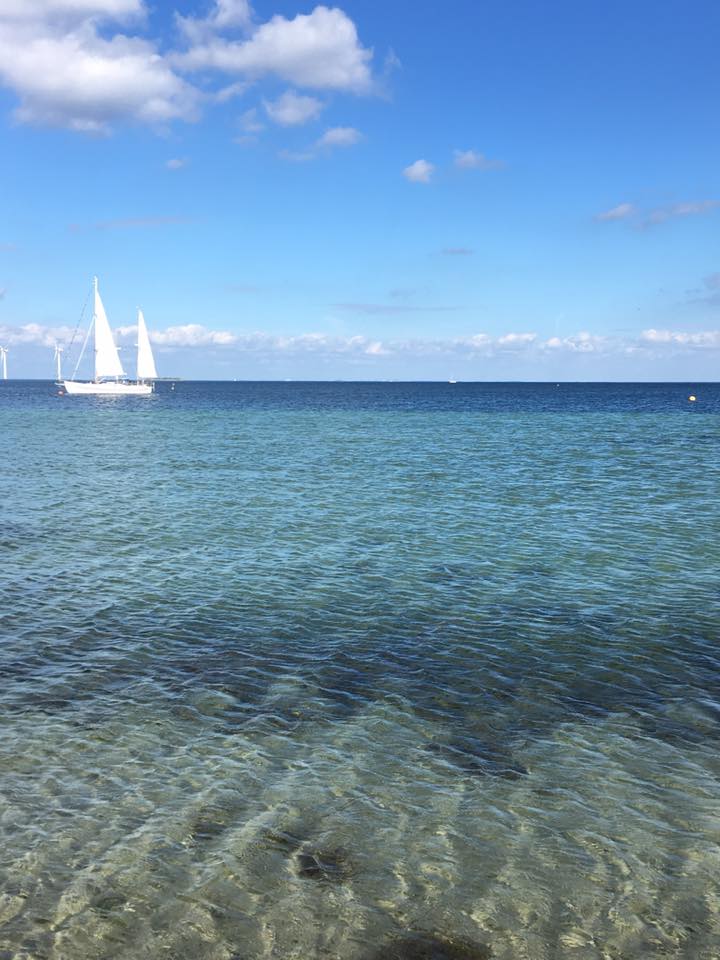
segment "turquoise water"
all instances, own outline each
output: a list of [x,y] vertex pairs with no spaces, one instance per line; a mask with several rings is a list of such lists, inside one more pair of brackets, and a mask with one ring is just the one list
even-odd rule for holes
[[0,480],[1,525],[0,958],[79,960],[119,958],[434,960],[632,960],[651,957],[715,960],[720,954],[720,651],[720,385],[207,384],[162,384],[153,399],[59,398],[50,383],[0,383],[4,462]]

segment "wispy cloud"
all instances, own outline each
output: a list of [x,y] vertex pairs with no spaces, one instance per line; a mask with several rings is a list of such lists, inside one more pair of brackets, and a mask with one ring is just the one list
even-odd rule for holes
[[250,84],[243,81],[237,81],[222,87],[212,95],[212,100],[217,103],[226,103],[244,94],[248,89]]
[[644,220],[644,225],[649,226],[660,224],[672,219],[703,215],[714,211],[720,207],[720,200],[709,200],[677,203],[669,206],[657,208],[651,211]]
[[709,214],[720,208],[720,200],[707,199],[698,201],[680,202],[644,211],[631,203],[625,202],[605,211],[595,215],[595,220],[600,222],[627,221],[642,229],[660,225],[672,220]]
[[480,170],[485,171],[502,169],[505,165],[503,161],[488,158],[484,154],[471,150],[454,150],[454,166],[460,169],[471,170]]
[[0,300],[1,300],[5,299],[7,292],[7,288],[3,287],[1,288],[0,289]]
[[689,291],[688,296],[687,303],[706,307],[713,307],[720,306],[720,272],[715,272],[704,277],[700,288]]
[[364,138],[358,129],[350,127],[335,127],[330,128],[305,150],[299,151],[282,150],[277,154],[280,158],[290,162],[306,162],[314,159],[321,155],[337,148],[347,148],[357,144]]
[[244,112],[239,119],[242,129],[247,133],[255,134],[260,132],[265,129],[265,124],[260,121],[258,117],[258,112],[257,108],[251,108]]
[[361,302],[334,303],[334,309],[352,313],[369,315],[386,314],[427,313],[450,312],[462,309],[458,306],[424,306],[408,304],[385,304]]
[[74,233],[90,230],[112,230],[119,229],[152,228],[187,224],[193,222],[191,218],[180,216],[147,216],[141,217],[124,218],[102,221],[90,225],[71,224],[68,229]]
[[469,256],[474,253],[473,249],[465,247],[447,247],[442,250],[443,255],[450,256]]
[[189,162],[187,158],[173,158],[166,161],[165,166],[168,170],[175,171],[179,170],[187,166]]
[[356,129],[352,127],[342,126],[330,128],[316,141],[315,147],[319,149],[335,147],[347,147],[352,146],[358,143],[362,140],[362,134]]
[[633,204],[625,202],[596,215],[595,219],[599,221],[610,221],[625,220],[635,215],[636,209]]
[[405,178],[411,182],[418,183],[429,183],[436,167],[431,163],[423,159],[419,159],[403,169],[402,173]]
[[314,159],[318,155],[311,149],[303,151],[294,151],[286,149],[282,149],[277,154],[278,158],[287,162],[294,163],[301,163],[308,162]]
[[264,100],[263,105],[268,117],[275,123],[282,126],[295,126],[302,125],[318,117],[324,107],[323,102],[314,97],[299,94],[295,91],[288,90],[275,100],[271,101]]

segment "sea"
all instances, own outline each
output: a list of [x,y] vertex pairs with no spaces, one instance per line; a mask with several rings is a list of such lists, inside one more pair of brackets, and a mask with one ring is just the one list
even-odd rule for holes
[[68,398],[49,381],[0,382],[0,960],[718,960],[720,945],[720,384],[161,382],[152,398]]

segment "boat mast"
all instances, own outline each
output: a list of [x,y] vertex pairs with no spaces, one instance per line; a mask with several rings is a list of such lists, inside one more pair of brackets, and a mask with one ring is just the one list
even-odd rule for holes
[[56,374],[57,380],[59,383],[62,379],[61,370],[61,358],[64,348],[60,344],[56,343],[54,349],[55,353],[56,367]]

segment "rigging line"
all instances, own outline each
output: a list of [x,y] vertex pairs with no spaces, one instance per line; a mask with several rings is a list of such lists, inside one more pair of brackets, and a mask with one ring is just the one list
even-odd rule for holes
[[[67,348],[68,356],[72,349],[79,330],[82,323],[92,290],[89,290],[86,295],[85,301],[81,310],[80,315]],[[77,371],[77,366],[79,365],[80,359],[78,359],[78,363],[76,365],[75,371]],[[87,343],[87,336],[86,341]]]
[[74,369],[73,374],[71,379],[74,380],[76,379],[77,372],[84,355],[85,350],[87,345],[90,334],[94,324],[94,317],[92,322],[89,326],[83,343],[82,348]]

